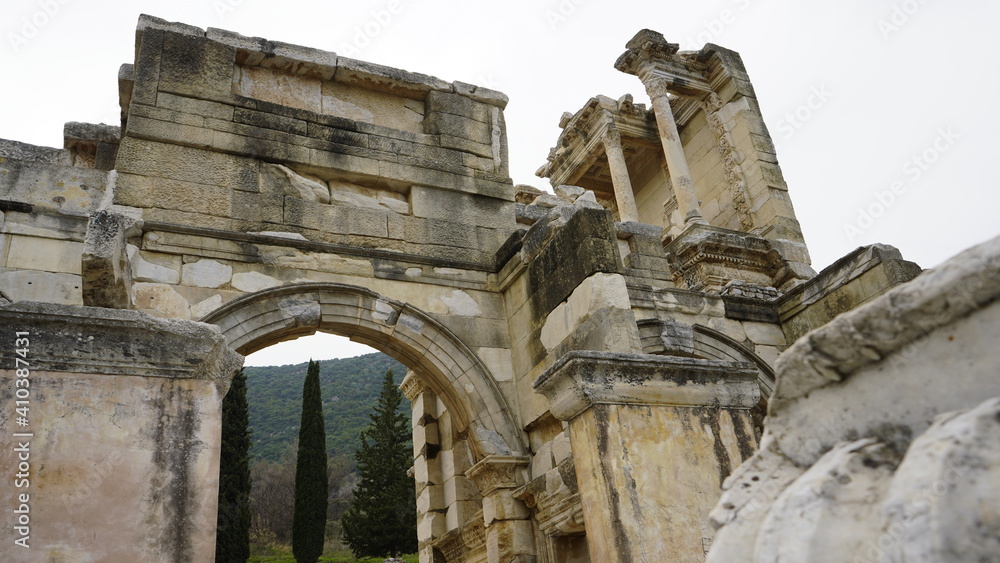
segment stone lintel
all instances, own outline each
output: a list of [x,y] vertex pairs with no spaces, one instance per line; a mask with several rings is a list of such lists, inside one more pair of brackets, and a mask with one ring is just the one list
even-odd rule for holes
[[489,455],[475,464],[464,474],[477,485],[482,496],[486,497],[500,489],[514,489],[522,484],[523,478],[521,474],[528,466],[531,458],[525,456],[495,455]]
[[[224,395],[232,376],[241,368],[243,357],[229,349],[219,327],[193,321],[160,319],[135,311],[26,302],[20,302],[0,308],[0,324],[14,331],[27,331],[31,346],[40,354],[33,368],[38,371],[167,378],[174,379],[202,379],[216,381]],[[0,364],[14,365],[14,348],[0,348]]]
[[696,407],[701,406],[748,409],[756,405],[759,398],[756,370],[747,362],[728,362],[646,354],[629,354],[589,351],[574,351],[565,355],[539,377],[533,384],[535,391],[548,397],[551,414],[562,420],[571,420],[595,404]]

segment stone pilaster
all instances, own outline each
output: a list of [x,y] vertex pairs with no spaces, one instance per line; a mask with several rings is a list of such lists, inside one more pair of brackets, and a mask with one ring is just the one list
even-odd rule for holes
[[722,480],[757,447],[749,411],[758,401],[756,374],[749,364],[638,354],[617,354],[585,351],[568,353],[534,382],[534,389],[548,398],[552,415],[568,422],[571,444],[591,559],[604,562],[651,561],[702,561],[713,537],[706,516],[721,493]]
[[[5,344],[0,350],[0,424],[6,431],[0,439],[0,470],[14,482],[15,473],[24,473],[23,485],[0,487],[0,498],[11,510],[24,503],[30,529],[30,549],[15,547],[12,525],[1,530],[3,560],[56,561],[71,552],[76,561],[213,561],[218,509],[218,478],[221,442],[221,403],[232,378],[242,364],[242,357],[229,349],[218,327],[196,322],[158,319],[134,311],[21,302],[0,308],[0,334]],[[15,393],[15,379],[29,381],[28,391]],[[19,419],[15,426],[15,400],[25,401]],[[15,504],[15,493],[27,498]]]
[[444,480],[438,455],[441,449],[438,422],[439,415],[436,394],[412,371],[408,371],[400,385],[402,392],[411,403],[412,434],[414,455],[413,473],[415,489],[418,543],[420,563],[428,563],[433,561],[431,544],[446,533],[446,515],[447,507],[444,502],[443,493]]
[[483,499],[483,516],[486,528],[487,561],[491,563],[510,562],[534,563],[535,559],[534,539],[529,510],[522,500],[514,498],[513,492],[526,481],[524,474],[531,458],[523,456],[490,455],[478,462],[465,473],[478,486]]

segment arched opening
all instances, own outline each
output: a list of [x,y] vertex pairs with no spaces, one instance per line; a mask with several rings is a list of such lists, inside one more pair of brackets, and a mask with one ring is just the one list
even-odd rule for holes
[[230,346],[244,356],[277,343],[320,331],[341,335],[385,353],[409,368],[402,387],[413,408],[414,475],[417,485],[418,537],[423,547],[450,532],[484,524],[473,520],[483,505],[478,490],[465,475],[466,470],[489,454],[517,455],[525,451],[524,442],[507,405],[488,367],[455,333],[422,310],[361,287],[329,283],[288,285],[263,291],[234,300],[200,320],[218,325]]

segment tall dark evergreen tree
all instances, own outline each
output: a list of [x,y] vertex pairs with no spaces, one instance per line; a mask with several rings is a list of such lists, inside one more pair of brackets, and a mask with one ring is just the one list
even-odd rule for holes
[[319,362],[310,361],[303,389],[303,398],[295,483],[295,507],[293,519],[292,544],[294,557],[298,563],[315,563],[323,552],[327,509],[327,455],[319,376]]
[[414,480],[406,474],[412,463],[411,431],[406,416],[398,411],[404,397],[393,379],[391,369],[385,375],[381,392],[369,425],[360,435],[361,445],[355,453],[359,476],[359,483],[350,507],[341,518],[345,540],[356,557],[367,556],[383,557],[415,552],[417,547]]
[[249,501],[251,482],[249,462],[249,450],[251,445],[246,394],[246,376],[242,370],[234,377],[231,387],[222,403],[222,433],[216,551],[215,562],[220,563],[245,563],[250,555],[249,532],[251,520]]

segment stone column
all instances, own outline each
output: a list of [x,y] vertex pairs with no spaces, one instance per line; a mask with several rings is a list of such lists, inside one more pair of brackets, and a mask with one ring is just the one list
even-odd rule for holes
[[607,157],[611,174],[620,221],[625,222],[639,222],[639,217],[633,190],[622,147],[620,133],[610,120],[601,138]]
[[466,472],[466,476],[476,484],[483,498],[483,516],[486,528],[487,559],[488,563],[534,563],[535,559],[534,535],[530,518],[530,511],[523,501],[514,498],[513,492],[526,481],[524,474],[531,458],[523,456],[490,455],[478,462]]
[[605,562],[661,561],[702,562],[713,538],[707,516],[721,494],[722,480],[757,448],[749,410],[757,403],[759,393],[755,370],[748,364],[640,354],[623,354],[582,351],[568,353],[534,382],[534,389],[548,398],[552,415],[569,422],[569,431],[591,560]]
[[705,224],[694,188],[689,168],[670,105],[668,93],[668,81],[655,75],[647,77],[642,81],[650,97],[658,127],[673,190],[686,226],[694,223]]

